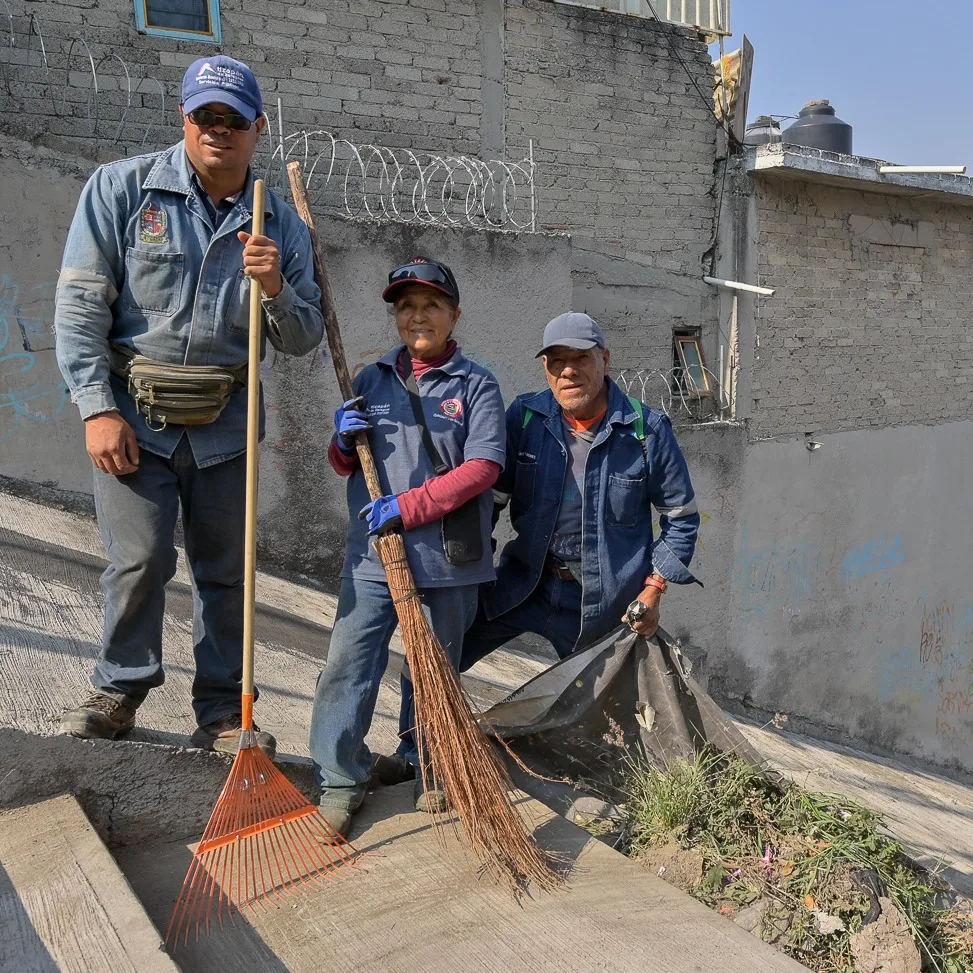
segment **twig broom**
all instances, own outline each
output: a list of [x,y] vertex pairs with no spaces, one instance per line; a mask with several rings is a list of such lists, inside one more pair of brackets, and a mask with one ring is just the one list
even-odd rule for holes
[[[219,922],[263,897],[281,898],[303,880],[319,878],[352,861],[358,852],[338,835],[319,812],[256,745],[253,726],[256,539],[261,332],[261,283],[252,277],[250,287],[245,542],[245,577],[241,738],[229,776],[194,855],[174,909],[166,937],[167,948],[187,939],[191,929],[209,931],[214,905]],[[265,190],[263,180],[254,181],[253,235],[263,234]]]
[[[561,883],[546,854],[539,849],[510,800],[511,782],[502,761],[472,717],[457,676],[429,624],[409,565],[401,533],[379,534],[374,545],[383,564],[400,623],[415,692],[417,741],[424,765],[421,769],[425,780],[434,779],[444,791],[473,852],[483,869],[520,892],[531,882],[547,890]],[[300,163],[292,161],[287,168],[296,209],[310,230],[317,281],[321,290],[326,332],[341,394],[347,400],[354,396],[326,267],[309,203]],[[375,462],[364,433],[356,436],[356,450],[371,498],[375,499],[383,494]]]

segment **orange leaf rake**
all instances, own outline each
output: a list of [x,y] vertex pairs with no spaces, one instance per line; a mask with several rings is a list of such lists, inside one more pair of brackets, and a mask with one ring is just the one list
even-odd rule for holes
[[[328,876],[339,867],[353,863],[359,852],[339,835],[255,743],[253,724],[257,489],[261,335],[261,293],[259,281],[251,279],[250,296],[245,542],[243,664],[240,742],[231,770],[198,846],[179,895],[166,936],[166,947],[188,940],[190,930],[209,932],[214,901],[218,920],[222,926],[225,911],[232,920],[235,912],[262,899],[281,898],[300,882]],[[263,234],[265,188],[262,180],[254,181],[253,235]]]
[[192,861],[172,915],[166,938],[167,947],[186,942],[192,929],[209,933],[214,906],[219,925],[246,906],[252,908],[261,898],[282,900],[301,882],[330,876],[337,868],[354,863],[359,852],[334,830],[319,812],[254,743],[251,714],[245,713],[241,742],[228,777]]

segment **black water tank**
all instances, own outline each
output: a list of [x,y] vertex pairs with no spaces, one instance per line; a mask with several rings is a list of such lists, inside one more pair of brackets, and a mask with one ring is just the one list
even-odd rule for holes
[[800,112],[797,120],[782,133],[783,143],[816,148],[839,153],[852,154],[852,126],[838,119],[828,100],[809,101]]
[[744,141],[744,145],[758,145],[770,143],[779,143],[781,139],[781,132],[779,123],[770,116],[763,115],[757,117],[746,129]]

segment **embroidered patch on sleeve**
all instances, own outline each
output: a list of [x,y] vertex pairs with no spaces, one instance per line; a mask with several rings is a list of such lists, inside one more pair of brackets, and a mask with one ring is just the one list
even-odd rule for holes
[[169,242],[167,230],[167,214],[161,207],[154,203],[150,203],[141,211],[140,218],[139,240],[144,243],[165,243]]

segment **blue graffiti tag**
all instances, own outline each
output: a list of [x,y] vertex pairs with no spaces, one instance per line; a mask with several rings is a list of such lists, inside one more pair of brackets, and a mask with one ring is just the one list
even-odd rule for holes
[[862,545],[848,550],[842,561],[841,574],[844,581],[848,582],[859,579],[870,573],[892,569],[906,560],[906,554],[902,547],[901,537],[897,535],[893,537],[883,535]]
[[12,328],[18,324],[20,287],[5,273],[0,280],[0,442],[14,435],[24,421],[45,422],[60,414],[69,400],[69,393],[64,383],[41,379],[36,368],[37,363],[35,353],[28,351],[12,351],[4,354],[10,341]]
[[803,542],[781,548],[773,545],[757,549],[750,549],[748,532],[743,528],[741,550],[737,555],[731,572],[734,585],[747,607],[759,614],[764,614],[768,607],[777,608],[810,600],[816,591],[820,576],[826,566],[824,557],[821,551]]

